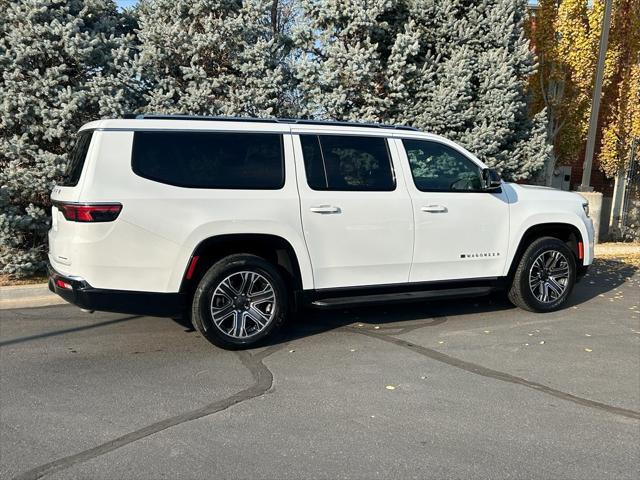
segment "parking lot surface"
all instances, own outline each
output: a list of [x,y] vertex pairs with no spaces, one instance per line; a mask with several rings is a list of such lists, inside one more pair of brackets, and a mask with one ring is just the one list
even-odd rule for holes
[[613,260],[599,261],[576,289],[569,308],[550,314],[533,314],[513,308],[499,297],[332,311],[305,311],[265,348],[235,353],[215,348],[188,327],[173,320],[102,313],[88,314],[69,306],[0,311],[0,478],[137,478],[293,478],[512,478],[639,479],[640,458],[640,275],[633,267]]

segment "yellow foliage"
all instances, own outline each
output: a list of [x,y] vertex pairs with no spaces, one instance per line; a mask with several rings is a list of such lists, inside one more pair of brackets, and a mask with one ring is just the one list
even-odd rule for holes
[[[566,91],[568,95],[566,103],[566,114],[567,120],[559,139],[559,148],[565,160],[572,161],[576,159],[586,137],[590,112],[594,78],[597,60],[601,27],[604,10],[603,1],[595,1],[592,8],[588,8],[586,0],[563,0],[560,4],[555,22],[558,40],[557,48],[559,59],[566,67],[568,87]],[[611,60],[607,59],[604,78],[607,83],[611,73]]]
[[630,150],[634,138],[640,139],[640,0],[617,0],[614,4],[614,11],[608,55],[614,60],[613,69],[613,83],[610,89],[605,91],[603,102],[605,117],[599,160],[603,171],[609,176],[613,176],[624,167],[630,156]]
[[637,139],[640,139],[640,62],[631,68],[630,81],[631,87],[629,91],[629,98],[628,103],[629,107],[630,127],[631,136]]
[[612,108],[603,131],[601,150],[599,158],[603,171],[609,176],[613,176],[624,167],[629,158],[633,139],[640,139],[640,63],[630,66],[625,76],[619,84],[617,99]]
[[[533,95],[532,110],[536,112],[547,106],[551,123],[556,157],[562,163],[571,163],[577,160],[586,139],[603,16],[605,7],[604,0],[594,0],[592,6],[585,0],[540,0],[536,15],[536,29],[531,33],[539,60],[539,69],[530,81],[529,86]],[[639,137],[640,125],[639,69],[640,53],[640,0],[614,0],[608,50],[605,60],[601,114],[602,143],[599,158],[602,167],[607,175],[614,175],[627,159],[632,136]]]

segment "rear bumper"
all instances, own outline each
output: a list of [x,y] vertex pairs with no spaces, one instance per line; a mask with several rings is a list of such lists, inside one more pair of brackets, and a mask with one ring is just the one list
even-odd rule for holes
[[49,289],[70,303],[87,310],[91,310],[163,317],[172,317],[179,316],[183,313],[185,304],[185,296],[180,293],[141,292],[137,291],[101,289],[95,288],[90,285],[82,278],[65,275],[59,273],[49,266]]

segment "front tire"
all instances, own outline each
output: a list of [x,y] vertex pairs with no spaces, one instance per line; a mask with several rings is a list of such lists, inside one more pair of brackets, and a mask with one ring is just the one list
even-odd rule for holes
[[548,312],[560,309],[566,302],[575,284],[576,276],[576,262],[574,254],[565,243],[555,237],[542,237],[531,243],[524,253],[515,272],[512,284],[508,294],[509,300],[515,305],[525,310],[536,312]]
[[192,321],[195,329],[213,344],[226,349],[238,349],[256,347],[283,324],[288,314],[288,298],[285,284],[276,267],[259,256],[247,254],[235,254],[224,258],[212,265],[202,278],[194,294],[192,305]]

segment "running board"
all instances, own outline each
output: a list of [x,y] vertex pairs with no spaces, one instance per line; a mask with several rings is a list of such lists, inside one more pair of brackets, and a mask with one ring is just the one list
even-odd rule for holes
[[412,301],[450,298],[461,297],[470,297],[487,295],[496,289],[490,286],[479,286],[477,287],[468,287],[407,292],[389,293],[343,297],[326,298],[314,301],[310,304],[316,307],[323,308],[336,308],[359,305]]

